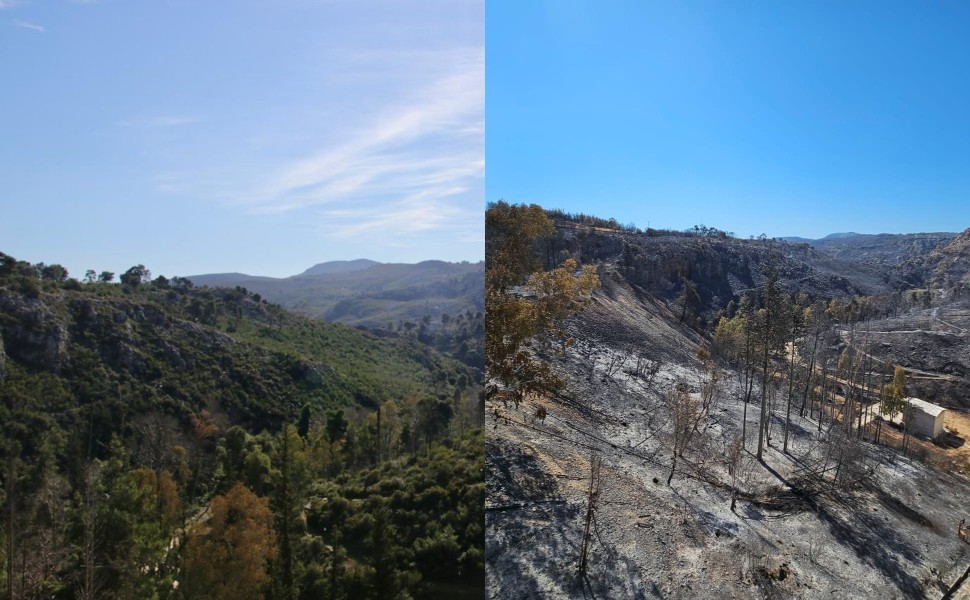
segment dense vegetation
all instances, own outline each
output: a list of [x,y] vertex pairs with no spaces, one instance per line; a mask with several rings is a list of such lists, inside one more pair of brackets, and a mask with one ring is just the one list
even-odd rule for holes
[[438,321],[426,315],[417,322],[405,321],[389,326],[388,330],[406,336],[413,336],[423,343],[433,347],[440,352],[479,370],[484,370],[483,348],[485,325],[483,312],[474,312],[468,310],[455,316],[444,312]]
[[243,289],[199,289],[183,278],[152,278],[144,266],[133,267],[115,284],[113,274],[89,272],[84,283],[71,279],[62,267],[30,264],[0,254],[0,477],[3,509],[0,579],[4,598],[393,598],[454,596],[483,588],[483,476],[479,373],[407,336],[379,338],[348,326],[323,323],[296,316]]

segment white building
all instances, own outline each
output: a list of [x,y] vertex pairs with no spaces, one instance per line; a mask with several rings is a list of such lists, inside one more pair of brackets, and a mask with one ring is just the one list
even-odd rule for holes
[[905,398],[904,400],[909,406],[906,412],[910,417],[909,430],[912,434],[930,438],[935,438],[942,433],[946,409],[942,407],[917,398]]

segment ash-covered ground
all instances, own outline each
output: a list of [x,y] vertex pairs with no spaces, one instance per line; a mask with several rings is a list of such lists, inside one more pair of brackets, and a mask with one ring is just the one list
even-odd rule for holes
[[[949,408],[970,409],[970,300],[964,299],[950,300],[944,296],[941,305],[923,309],[903,312],[897,316],[874,320],[866,325],[856,328],[856,346],[865,341],[868,345],[868,352],[885,365],[903,365],[911,374],[915,395],[931,399]],[[848,336],[842,331],[843,339]]]
[[[775,399],[770,444],[760,463],[754,456],[760,404],[753,402],[747,406],[747,449],[730,476],[727,457],[742,424],[744,409],[736,373],[704,364],[695,353],[702,339],[678,323],[662,304],[606,277],[592,304],[568,326],[577,343],[562,357],[550,357],[569,383],[556,398],[531,398],[518,407],[488,404],[486,550],[488,595],[499,598],[939,598],[970,567],[970,546],[957,537],[958,522],[970,518],[970,485],[965,478],[900,455],[895,449],[840,435],[839,425],[828,435],[829,424],[794,412],[787,453],[782,451],[786,388],[768,389]],[[693,435],[668,487],[672,459],[670,399],[675,388],[699,395],[716,369],[719,381],[711,410]],[[578,573],[589,500],[591,460],[603,460],[589,538],[589,564],[583,577]],[[732,485],[736,481],[739,492],[735,509],[731,509]],[[839,485],[831,483],[836,463],[841,471]],[[545,407],[546,418],[536,417],[537,407]],[[962,588],[955,597],[970,597]]]

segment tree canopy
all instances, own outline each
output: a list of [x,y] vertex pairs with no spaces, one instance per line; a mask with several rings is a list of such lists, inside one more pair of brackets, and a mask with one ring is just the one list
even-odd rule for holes
[[[490,384],[487,388],[488,396],[508,398],[517,403],[528,393],[549,393],[559,385],[559,380],[546,363],[536,357],[532,346],[557,347],[563,350],[572,342],[558,323],[582,308],[599,282],[594,266],[586,266],[581,269],[572,257],[550,271],[540,271],[532,246],[536,240],[552,235],[555,231],[553,224],[539,205],[509,205],[503,201],[488,206],[486,217],[486,369]],[[518,293],[510,289],[523,283],[525,288]]]

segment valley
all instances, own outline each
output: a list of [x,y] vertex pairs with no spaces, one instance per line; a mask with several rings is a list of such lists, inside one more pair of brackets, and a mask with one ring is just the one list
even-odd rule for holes
[[[483,582],[482,372],[407,334],[376,333],[295,314],[242,287],[196,287],[186,278],[149,277],[141,264],[123,274],[120,282],[71,279],[63,268],[42,268],[0,253],[0,500],[3,510],[0,582],[8,598],[322,598],[441,597],[481,597]],[[451,336],[467,324],[463,319],[440,326]]]

